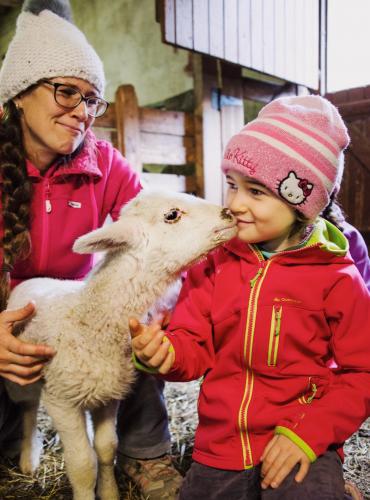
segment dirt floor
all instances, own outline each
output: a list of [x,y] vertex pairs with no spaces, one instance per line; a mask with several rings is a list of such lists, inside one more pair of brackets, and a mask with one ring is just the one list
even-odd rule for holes
[[[72,496],[64,470],[63,457],[60,444],[57,437],[51,428],[49,418],[44,414],[40,414],[41,426],[45,435],[43,460],[35,477],[31,478],[22,475],[16,465],[8,461],[0,463],[0,500],[26,499],[31,500],[71,500]],[[174,383],[166,383],[166,395],[169,414],[172,439],[172,449],[176,467],[184,474],[190,465],[194,431],[197,424],[196,413],[196,404],[199,386],[198,381],[186,384]],[[357,485],[362,492],[366,500],[370,500],[370,418],[361,428],[346,444],[346,460],[344,465],[345,477]],[[117,476],[122,500],[146,500],[139,493],[133,484],[122,474],[117,471]]]

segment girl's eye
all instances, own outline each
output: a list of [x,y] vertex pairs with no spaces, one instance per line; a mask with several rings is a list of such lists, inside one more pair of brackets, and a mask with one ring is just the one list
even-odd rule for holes
[[227,183],[228,185],[228,189],[231,190],[237,190],[237,186],[235,184]]
[[255,196],[259,196],[264,194],[264,192],[258,189],[252,188],[250,190],[251,194]]
[[164,222],[167,223],[175,223],[179,221],[185,212],[181,210],[178,208],[173,208],[168,212],[164,214]]

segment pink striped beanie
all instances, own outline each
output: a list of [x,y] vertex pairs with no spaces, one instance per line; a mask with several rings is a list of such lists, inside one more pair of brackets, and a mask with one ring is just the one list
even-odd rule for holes
[[291,206],[310,218],[315,218],[328,205],[330,195],[341,174],[340,170],[343,163],[343,152],[350,142],[346,127],[337,109],[327,100],[319,96],[310,95],[279,98],[266,105],[260,112],[257,118],[248,124],[237,134],[232,137],[226,147],[222,163],[223,172],[233,170],[262,183]]

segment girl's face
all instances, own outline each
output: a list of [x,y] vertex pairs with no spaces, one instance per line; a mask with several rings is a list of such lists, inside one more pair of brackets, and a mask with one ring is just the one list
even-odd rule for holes
[[262,247],[268,251],[281,251],[300,242],[300,234],[289,236],[292,230],[293,225],[296,219],[294,210],[272,193],[268,188],[254,180],[234,171],[229,171],[226,177],[228,186],[226,200],[226,205],[237,219],[238,234],[238,238],[247,243],[259,243]]
[[[89,127],[93,124],[94,118],[88,115],[86,105],[83,101],[75,108],[67,109],[56,103],[54,99],[54,87],[45,83],[40,83],[36,88],[22,95],[15,99],[17,105],[21,112],[21,122],[27,158],[37,167],[41,170],[46,169],[60,155],[67,155],[73,153],[83,140]],[[72,77],[58,77],[49,80],[53,82],[62,83],[79,90],[84,96],[99,96],[98,92],[91,84],[84,80]]]

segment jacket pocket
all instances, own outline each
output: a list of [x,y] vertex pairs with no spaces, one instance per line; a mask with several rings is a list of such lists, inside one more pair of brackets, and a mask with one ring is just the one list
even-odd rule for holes
[[282,314],[282,305],[274,305],[272,309],[269,340],[267,361],[267,365],[273,367],[277,366],[278,353],[280,334],[281,330]]

